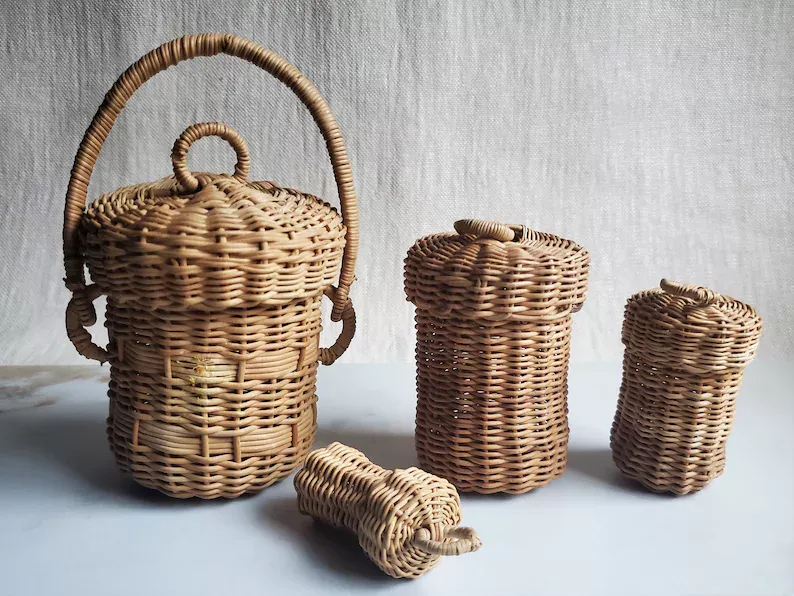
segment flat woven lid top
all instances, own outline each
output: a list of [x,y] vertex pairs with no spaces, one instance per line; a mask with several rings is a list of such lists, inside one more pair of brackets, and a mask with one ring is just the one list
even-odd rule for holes
[[641,292],[631,297],[626,306],[626,316],[623,328],[623,341],[629,351],[662,364],[667,364],[695,372],[719,370],[734,367],[743,367],[753,359],[762,331],[762,319],[753,307],[728,296],[723,295],[701,286],[687,285],[664,279],[658,288]]
[[[338,229],[342,226],[341,219],[334,209],[310,195],[268,184],[246,182],[250,166],[250,156],[247,145],[238,132],[219,122],[191,124],[176,141],[171,154],[174,175],[153,183],[124,187],[101,197],[87,208],[84,220],[89,228],[101,229],[124,238],[134,238],[142,242],[149,241],[167,253],[172,248],[179,253],[167,255],[174,258],[184,258],[192,255],[205,257],[267,259],[267,249],[276,247],[282,251],[311,251],[317,243],[321,251],[327,240],[327,233],[331,227]],[[236,152],[237,160],[233,175],[190,172],[187,163],[188,151],[197,140],[208,136],[217,136],[227,141]]]
[[[142,233],[162,244],[189,248],[203,243],[227,245],[218,247],[223,253],[261,258],[261,243],[277,243],[285,250],[304,248],[313,241],[324,242],[323,229],[342,227],[341,217],[334,208],[311,195],[265,182],[242,183],[228,175],[202,173],[198,175],[204,186],[196,193],[187,193],[172,176],[153,182],[118,189],[97,199],[88,206],[85,216],[85,225],[126,236],[140,237]],[[216,242],[220,235],[223,242]]]
[[409,251],[405,263],[405,286],[408,299],[418,307],[430,310],[437,315],[498,321],[510,319],[527,320],[542,318],[555,318],[580,309],[585,299],[590,258],[587,251],[572,241],[519,226],[511,226],[478,220],[462,220],[455,223],[456,233],[441,233],[420,238]]

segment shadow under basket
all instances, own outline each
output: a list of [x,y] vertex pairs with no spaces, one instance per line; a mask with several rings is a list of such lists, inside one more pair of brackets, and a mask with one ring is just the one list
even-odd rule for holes
[[[66,284],[73,294],[65,315],[68,334],[81,355],[110,364],[108,438],[119,465],[141,484],[175,497],[233,497],[260,490],[289,474],[306,456],[316,433],[316,372],[318,363],[331,364],[347,349],[355,330],[355,314],[347,293],[353,280],[358,241],[358,215],[351,170],[344,143],[330,109],[315,87],[283,58],[250,41],[228,34],[201,34],[173,40],[143,57],[122,75],[104,99],[79,148],[67,193],[64,230]],[[236,131],[216,121],[191,125],[175,142],[171,157],[174,174],[160,180],[119,189],[98,198],[86,208],[87,187],[100,150],[122,108],[138,87],[157,73],[188,58],[225,54],[245,59],[268,72],[290,87],[309,109],[326,140],[340,195],[342,213],[316,197],[268,182],[247,182],[250,158],[246,144]],[[189,172],[186,155],[194,142],[208,135],[227,140],[238,156],[233,175]],[[333,301],[332,321],[343,321],[343,330],[332,348],[319,348],[322,296]],[[92,302],[100,295],[107,295],[108,348],[96,346],[86,328],[97,320]],[[83,266],[87,266],[94,284],[87,286]],[[339,271],[338,288],[332,285]]]
[[629,300],[626,308],[622,337],[625,348],[622,383],[611,435],[612,457],[620,472],[651,490],[681,495],[699,491],[724,472],[726,460],[726,443],[734,422],[735,402],[746,366],[753,358],[761,336],[762,319],[752,307],[704,288],[662,280],[661,288],[638,293]]

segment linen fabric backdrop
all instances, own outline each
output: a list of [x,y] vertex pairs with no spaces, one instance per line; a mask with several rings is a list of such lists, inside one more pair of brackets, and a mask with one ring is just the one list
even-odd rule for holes
[[[235,1],[205,2],[133,0],[126,2],[5,2],[0,9],[0,121],[3,141],[0,145],[0,364],[85,364],[66,338],[63,319],[69,294],[63,286],[61,237],[64,196],[76,147],[105,93],[125,68],[153,47],[187,33],[232,31],[277,51],[300,68],[328,99],[347,141],[360,202],[361,245],[353,296],[360,327],[344,361],[408,361],[414,356],[413,307],[404,300],[402,269],[406,250],[423,234],[452,230],[454,220],[468,216],[525,225],[575,240],[593,253],[588,302],[574,318],[573,360],[615,360],[621,357],[620,331],[625,300],[634,292],[656,286],[662,277],[703,284],[756,306],[766,321],[760,353],[773,357],[794,352],[792,153],[794,101],[794,10],[792,2],[584,0],[532,2]],[[172,142],[190,123],[218,119],[237,129],[251,146],[252,179],[271,179],[339,204],[324,144],[307,111],[285,86],[248,63],[226,56],[189,61],[158,75],[134,96],[112,132],[98,161],[89,196],[169,174]],[[204,140],[190,154],[191,168],[230,172],[234,153],[219,140]],[[340,326],[326,322],[324,342],[332,342]],[[93,328],[102,342],[101,323]]]

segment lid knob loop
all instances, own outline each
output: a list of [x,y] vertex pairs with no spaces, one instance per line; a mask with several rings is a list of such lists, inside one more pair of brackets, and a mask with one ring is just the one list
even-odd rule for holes
[[207,182],[198,178],[188,169],[186,160],[188,151],[194,142],[206,136],[217,136],[227,141],[237,153],[237,160],[233,177],[243,184],[246,182],[250,167],[250,154],[246,143],[237,131],[220,122],[204,122],[191,125],[181,134],[174,144],[171,157],[176,180],[188,192],[195,192]]
[[510,225],[478,219],[463,219],[455,222],[454,227],[458,234],[463,235],[472,235],[482,238],[491,239],[506,242],[514,241],[519,242],[526,240],[529,232],[528,228],[522,225]]

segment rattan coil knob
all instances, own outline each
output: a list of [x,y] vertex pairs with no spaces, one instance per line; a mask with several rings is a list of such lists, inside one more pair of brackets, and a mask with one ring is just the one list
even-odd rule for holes
[[336,527],[344,527],[356,533],[360,544],[371,560],[387,574],[396,578],[414,578],[422,575],[438,564],[442,556],[458,555],[478,550],[482,544],[472,528],[460,527],[461,515],[459,496],[454,486],[445,480],[416,468],[386,470],[373,463],[360,451],[340,443],[334,443],[310,453],[303,468],[297,474],[294,480],[300,512]]

